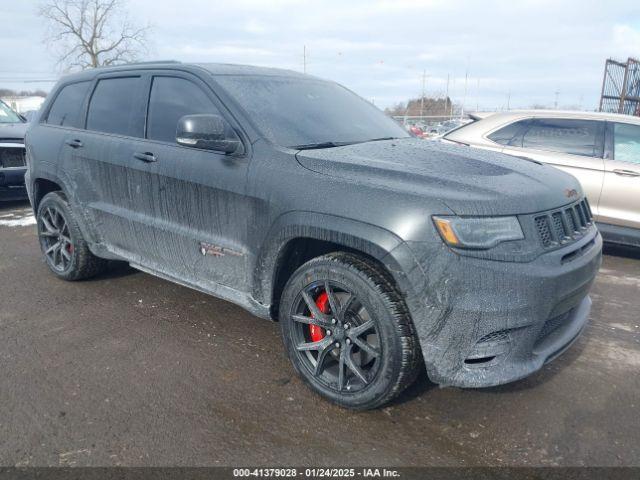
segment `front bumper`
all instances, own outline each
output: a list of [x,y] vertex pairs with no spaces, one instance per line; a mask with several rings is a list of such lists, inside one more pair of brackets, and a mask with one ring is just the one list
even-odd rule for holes
[[21,200],[27,198],[27,191],[25,185],[25,178],[26,167],[22,167],[20,168],[0,168],[0,200]]
[[[567,247],[547,253],[528,263],[504,262],[460,256],[443,247],[436,254],[428,251],[434,244],[428,246],[410,245],[428,280],[422,293],[417,300],[408,302],[420,341],[428,374],[432,381],[439,384],[462,387],[486,387],[507,383],[524,377],[538,370],[547,362],[555,358],[571,345],[583,330],[588,320],[591,303],[588,293],[601,263],[602,238],[594,227],[583,238]],[[568,254],[579,250],[579,255]]]

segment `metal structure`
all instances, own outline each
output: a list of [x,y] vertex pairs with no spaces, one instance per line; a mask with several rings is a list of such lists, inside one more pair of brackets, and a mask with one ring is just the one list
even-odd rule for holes
[[626,62],[621,62],[610,59],[606,60],[599,110],[603,112],[617,113],[640,116],[640,61],[630,57]]

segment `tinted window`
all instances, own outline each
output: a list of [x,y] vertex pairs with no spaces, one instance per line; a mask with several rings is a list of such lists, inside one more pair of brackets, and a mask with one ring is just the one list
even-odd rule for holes
[[56,97],[46,119],[47,124],[79,128],[83,127],[82,109],[84,100],[88,91],[91,82],[87,81],[68,85],[64,87]]
[[488,138],[497,143],[508,146],[522,146],[522,137],[530,121],[528,120],[522,120],[508,125],[488,135]]
[[140,77],[130,77],[126,78],[118,78],[104,79],[99,81],[90,100],[87,122],[87,129],[95,131],[139,137],[143,137],[144,125],[144,117],[137,112],[136,107],[139,96],[139,86],[141,81]]
[[640,125],[635,125],[616,123],[614,126],[614,160],[640,164]]
[[176,129],[178,121],[182,116],[194,114],[219,114],[218,110],[204,92],[195,84],[185,79],[172,77],[154,77],[150,97],[147,130],[147,138],[162,141],[175,143],[176,137]]
[[334,83],[305,78],[254,75],[250,76],[221,75],[215,78],[223,88],[236,100],[258,127],[264,136],[279,145],[286,146],[306,145],[324,142],[362,142],[373,139],[391,137],[402,138],[409,137],[408,133],[398,124],[373,105],[343,87]]
[[553,119],[537,119],[532,121],[524,136],[522,147],[527,148],[584,156],[601,156],[601,147],[603,132],[603,123],[596,121]]

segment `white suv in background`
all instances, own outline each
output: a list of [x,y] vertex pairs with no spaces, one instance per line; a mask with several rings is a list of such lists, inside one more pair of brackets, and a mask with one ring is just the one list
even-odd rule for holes
[[640,118],[626,115],[588,112],[529,110],[473,114],[469,116],[475,121],[445,135],[443,140],[496,151],[549,164],[575,176],[581,183],[590,203],[596,221],[605,241],[627,245],[640,246]]

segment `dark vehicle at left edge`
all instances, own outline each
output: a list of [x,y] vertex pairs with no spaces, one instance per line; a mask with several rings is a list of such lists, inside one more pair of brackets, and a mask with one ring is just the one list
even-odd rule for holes
[[26,167],[24,138],[27,126],[26,119],[14,111],[5,103],[0,100],[0,201],[26,199],[27,195],[24,178]]

